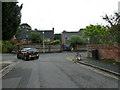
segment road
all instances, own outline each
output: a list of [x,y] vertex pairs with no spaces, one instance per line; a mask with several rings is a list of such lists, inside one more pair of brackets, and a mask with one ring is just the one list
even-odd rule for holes
[[118,88],[118,80],[104,75],[97,72],[96,73],[94,69],[91,69],[83,65],[74,63],[68,59],[70,57],[75,55],[75,53],[65,52],[61,53],[55,53],[45,54],[41,54],[39,59],[37,60],[23,61],[25,60],[17,59],[16,59],[15,55],[13,58],[19,61],[19,63],[15,65],[15,67],[7,74],[2,78],[2,84],[3,88]]
[[0,60],[5,61],[12,61],[10,60],[14,61],[12,60],[17,60],[16,55],[17,54],[13,54],[7,53],[9,54],[4,54],[0,55],[2,56],[2,60],[1,58]]

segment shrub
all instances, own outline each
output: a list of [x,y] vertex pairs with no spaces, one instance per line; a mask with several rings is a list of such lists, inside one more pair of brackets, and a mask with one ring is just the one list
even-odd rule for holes
[[5,53],[10,53],[12,50],[14,46],[12,46],[14,45],[9,42],[11,41],[2,41],[2,52]]
[[60,44],[60,40],[55,40],[49,43],[50,44]]

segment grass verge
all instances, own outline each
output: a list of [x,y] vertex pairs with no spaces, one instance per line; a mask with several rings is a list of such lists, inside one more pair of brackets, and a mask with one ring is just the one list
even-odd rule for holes
[[[116,65],[120,65],[120,62],[116,62],[115,60],[109,59],[98,59],[98,61],[106,63],[115,64]],[[94,58],[92,57],[86,57],[90,60],[94,60]]]

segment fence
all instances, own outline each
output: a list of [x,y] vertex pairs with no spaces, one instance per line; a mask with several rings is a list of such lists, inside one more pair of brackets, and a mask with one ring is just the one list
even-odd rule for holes
[[61,52],[62,50],[62,48],[60,44],[54,45],[44,45],[44,47],[43,49],[43,45],[39,44],[25,44],[21,45],[15,46],[15,52],[17,53],[20,49],[25,48],[36,48],[37,49],[39,53],[43,53],[44,51],[44,53],[55,52]]

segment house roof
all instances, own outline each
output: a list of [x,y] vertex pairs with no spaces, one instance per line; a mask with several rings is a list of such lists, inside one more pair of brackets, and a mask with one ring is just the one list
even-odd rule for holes
[[82,29],[81,31],[74,31],[68,32],[68,31],[61,33],[64,34],[65,36],[78,35],[82,35],[82,31],[83,33]]
[[44,38],[47,38],[45,39],[50,38],[54,38],[54,28],[51,30],[36,30],[39,32],[43,35],[43,31],[44,33]]
[[27,31],[28,30],[22,30],[19,35],[16,35],[16,38],[19,39],[23,39],[28,38],[28,36],[31,32],[31,30]]
[[[51,29],[53,30],[36,30],[36,31],[41,33],[42,36],[43,34],[42,32],[44,32],[44,36],[45,39],[54,38],[54,28]],[[32,31],[33,30],[21,30],[21,32],[17,35],[16,36],[17,39],[26,39],[28,36]]]

